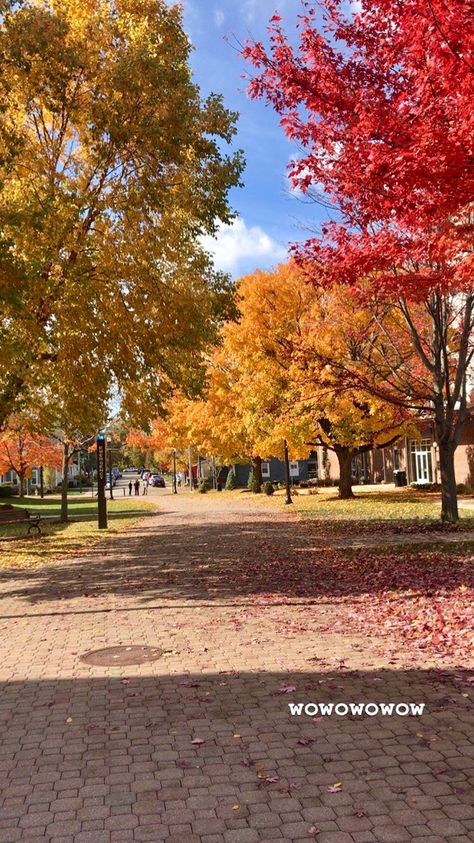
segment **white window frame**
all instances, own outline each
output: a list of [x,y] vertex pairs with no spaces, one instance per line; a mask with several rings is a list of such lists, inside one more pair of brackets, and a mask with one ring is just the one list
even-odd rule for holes
[[262,478],[269,479],[270,477],[270,462],[268,461],[262,461],[261,466],[261,468]]

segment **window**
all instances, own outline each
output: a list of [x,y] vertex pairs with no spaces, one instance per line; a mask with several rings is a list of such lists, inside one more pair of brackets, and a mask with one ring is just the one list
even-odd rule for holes
[[394,446],[393,451],[393,467],[396,471],[400,470],[401,462],[401,458],[400,449]]
[[262,474],[262,478],[270,478],[270,463],[268,462],[262,462],[261,466]]
[[317,455],[314,459],[309,460],[307,465],[308,467],[308,479],[318,479],[319,476]]

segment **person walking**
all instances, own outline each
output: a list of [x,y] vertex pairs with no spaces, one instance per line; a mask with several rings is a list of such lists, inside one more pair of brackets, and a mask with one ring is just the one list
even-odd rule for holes
[[140,486],[140,482],[138,478],[137,478],[134,483],[135,495],[138,496],[139,494]]
[[131,480],[130,480],[128,485],[129,491],[129,496],[133,495],[132,494],[133,485]]
[[143,495],[147,495],[148,491],[148,487],[149,483],[148,477],[147,476],[143,483]]

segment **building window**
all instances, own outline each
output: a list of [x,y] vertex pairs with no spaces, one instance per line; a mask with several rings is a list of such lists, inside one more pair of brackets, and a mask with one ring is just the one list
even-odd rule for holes
[[262,462],[261,467],[262,474],[262,478],[270,478],[270,463],[268,462]]
[[396,471],[400,470],[401,464],[401,458],[400,449],[394,446],[393,451],[393,467],[395,471]]
[[308,468],[308,479],[313,479],[317,480],[319,478],[318,465],[317,454],[314,459],[309,460],[307,464]]
[[431,450],[431,439],[423,439],[421,440],[412,440],[411,445],[412,482],[421,484],[433,482],[432,455]]

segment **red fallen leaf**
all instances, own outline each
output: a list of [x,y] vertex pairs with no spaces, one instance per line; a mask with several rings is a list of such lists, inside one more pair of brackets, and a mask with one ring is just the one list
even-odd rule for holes
[[297,742],[299,745],[308,746],[314,742],[314,739],[310,738],[300,738]]
[[296,691],[296,687],[291,685],[282,685],[278,690],[276,693],[279,694],[284,694],[291,693],[295,691]]
[[313,825],[308,829],[308,833],[315,836],[319,834],[321,830],[315,826]]
[[192,745],[201,745],[205,743],[205,740],[200,738],[196,738],[191,741]]

